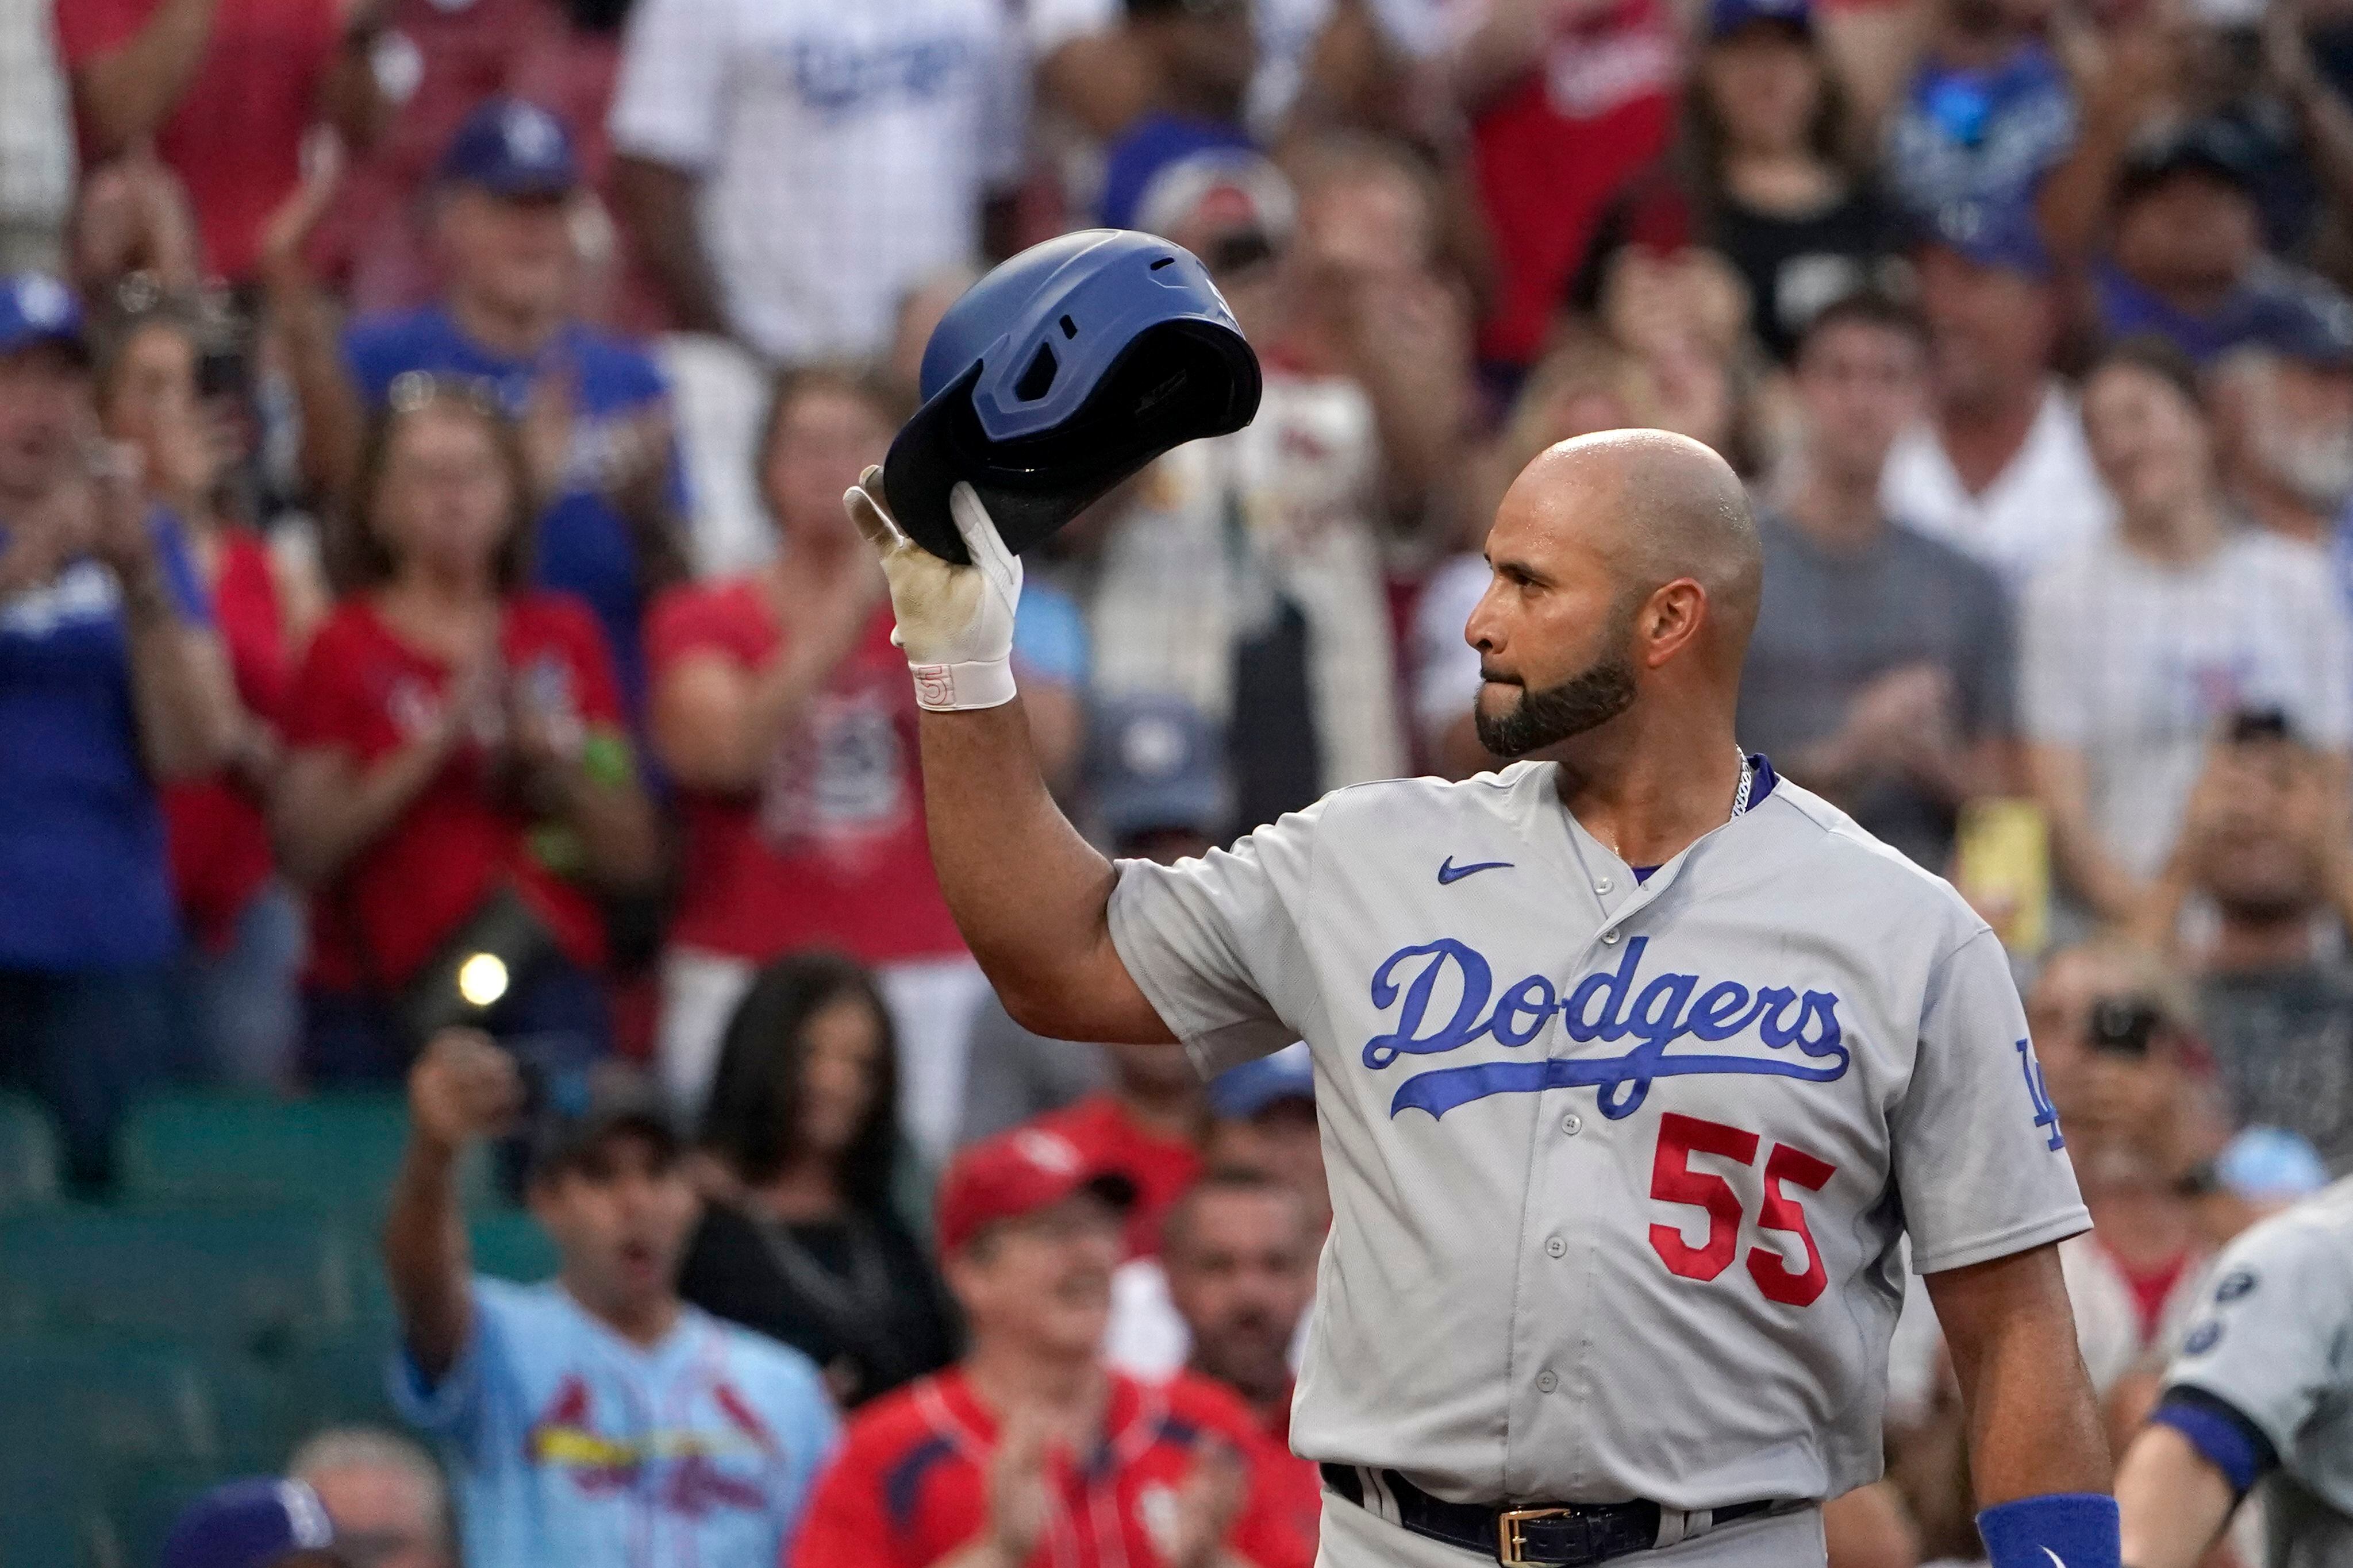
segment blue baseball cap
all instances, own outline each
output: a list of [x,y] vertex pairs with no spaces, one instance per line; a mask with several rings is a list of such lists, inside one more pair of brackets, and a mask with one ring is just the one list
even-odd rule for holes
[[35,271],[0,278],[0,353],[12,353],[40,343],[57,342],[87,355],[83,314],[72,290],[55,278]]
[[1810,39],[1814,31],[1811,0],[1710,0],[1707,37],[1712,41],[1721,41],[1757,22],[1777,23]]
[[570,138],[559,118],[528,100],[500,97],[487,100],[466,117],[443,153],[438,170],[442,181],[474,185],[507,197],[557,196],[569,194],[579,184],[579,174]]
[[1232,1121],[1249,1120],[1275,1104],[1288,1100],[1314,1101],[1312,1058],[1305,1044],[1297,1042],[1270,1055],[1229,1069],[1209,1081],[1207,1092],[1211,1111],[1219,1119]]
[[1983,268],[2012,272],[2042,283],[2050,281],[2055,269],[2031,212],[2018,203],[1957,202],[1943,205],[1928,216],[1918,237],[1920,245],[1946,249]]
[[2328,1170],[2310,1142],[2300,1135],[2275,1126],[2257,1125],[2246,1129],[2235,1136],[2216,1159],[2216,1173],[2224,1189],[2248,1202],[2290,1202],[2312,1194],[2330,1184]]
[[1117,842],[1154,830],[1189,830],[1213,839],[1223,837],[1233,805],[1220,728],[1185,699],[1165,694],[1133,694],[1103,701],[1092,720],[1092,754],[1086,773],[1106,831]]
[[228,1482],[201,1495],[180,1514],[166,1538],[159,1561],[161,1568],[266,1568],[296,1552],[327,1550],[335,1544],[332,1522],[317,1494],[304,1482],[282,1479],[252,1479]]

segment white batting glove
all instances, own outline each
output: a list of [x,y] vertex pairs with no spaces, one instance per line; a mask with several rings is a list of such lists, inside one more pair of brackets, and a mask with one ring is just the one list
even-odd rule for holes
[[844,497],[845,511],[877,552],[887,578],[896,622],[892,639],[908,656],[919,706],[939,711],[994,708],[1010,700],[1017,694],[1010,666],[1015,614],[1022,581],[1022,563],[1006,547],[971,485],[960,482],[951,489],[950,512],[974,564],[959,567],[924,550],[901,531],[883,500],[881,467],[870,467]]

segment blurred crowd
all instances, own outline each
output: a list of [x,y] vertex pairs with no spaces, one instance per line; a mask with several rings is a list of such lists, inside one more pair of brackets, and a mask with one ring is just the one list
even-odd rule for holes
[[[1055,1430],[1020,1415],[1108,1358],[1121,1377],[1099,1421],[1168,1562],[1306,1563],[1315,1485],[1283,1451],[1289,1361],[1326,1209],[1304,1064],[1280,1058],[1204,1088],[1177,1054],[1039,1040],[1011,1022],[963,949],[928,863],[911,694],[879,573],[839,501],[923,395],[929,329],[988,261],[1074,226],[1143,227],[1201,256],[1259,351],[1267,387],[1249,429],[1170,453],[1030,559],[1014,657],[1040,763],[1076,820],[1115,854],[1175,859],[1361,779],[1489,767],[1470,721],[1482,536],[1504,485],[1548,444],[1620,426],[1664,426],[1715,446],[1752,485],[1767,549],[1766,598],[1740,700],[1742,742],[1965,893],[2003,936],[2031,1001],[2044,1085],[2099,1227],[2067,1248],[2087,1358],[2124,1433],[2206,1258],[2249,1217],[2353,1169],[2353,5],[2344,0],[10,0],[0,7],[0,1076],[55,1118],[72,1188],[102,1198],[122,1117],[146,1096],[194,1084],[279,1093],[407,1084],[418,1120],[387,1246],[418,1420],[448,1438],[473,1561],[600,1563],[637,1502],[550,1473],[622,1474],[585,1415],[523,1403],[600,1322],[669,1387],[698,1356],[743,1364],[686,1415],[768,1445],[758,1479],[680,1464],[649,1529],[720,1530],[704,1562],[772,1560],[807,1511],[799,1563],[944,1561],[984,1521],[1004,1563],[1039,1551]],[[1950,1378],[1928,1322],[1898,1340],[1890,1481],[1832,1514],[1839,1568],[1972,1554]],[[325,1510],[427,1544],[364,1559],[422,1568],[455,1550],[433,1465],[381,1434],[338,1433],[291,1467],[316,1489],[229,1496],[223,1518]],[[471,1289],[449,1239],[448,1161],[524,1110],[565,1132],[507,1138],[509,1174],[561,1247],[570,1295]],[[892,1391],[821,1481],[807,1472],[837,1417]],[[1206,1461],[1169,1433],[1223,1434]]]

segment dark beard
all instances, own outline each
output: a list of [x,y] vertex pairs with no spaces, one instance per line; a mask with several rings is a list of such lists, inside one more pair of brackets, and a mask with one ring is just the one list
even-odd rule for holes
[[1474,708],[1474,723],[1481,743],[1492,755],[1516,758],[1591,730],[1624,712],[1635,700],[1637,689],[1633,663],[1622,651],[1604,656],[1582,672],[1554,687],[1539,690],[1522,689],[1522,695],[1509,711],[1492,719],[1483,708]]

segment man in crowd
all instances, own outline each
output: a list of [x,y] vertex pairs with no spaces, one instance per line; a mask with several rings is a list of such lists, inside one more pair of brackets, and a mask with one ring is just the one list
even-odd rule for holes
[[1888,514],[1992,567],[2013,592],[2034,565],[2079,544],[2107,524],[2113,509],[2093,465],[2075,398],[2052,370],[2061,323],[2059,294],[2047,251],[2025,212],[1982,203],[1943,208],[1915,256],[1930,352],[1929,413],[1900,436],[1887,458],[1880,498]]
[[2094,277],[2099,326],[2111,339],[2147,332],[2164,337],[2204,366],[2243,343],[2259,342],[2304,329],[2302,318],[2340,312],[2348,307],[2342,296],[2318,278],[2289,268],[2264,256],[2262,223],[2242,142],[2226,126],[2209,121],[2160,131],[2137,141],[2116,166],[2112,186],[2112,246]]
[[1790,777],[1841,802],[1870,831],[1933,870],[1948,862],[1958,805],[1973,796],[2000,793],[2006,776],[2013,670],[2010,619],[2000,582],[1986,566],[1886,517],[1879,495],[1891,445],[1924,406],[1926,342],[1917,318],[1877,296],[1859,295],[1824,308],[1798,344],[1794,383],[1807,425],[1796,479],[1757,521],[1764,551],[1763,600],[1741,688],[1737,724],[1743,742],[1768,752]]
[[153,155],[185,185],[201,237],[204,275],[241,282],[252,278],[269,216],[297,188],[303,134],[319,119],[331,121],[349,146],[370,142],[385,110],[369,56],[389,5],[381,0],[60,0],[54,8],[86,170],[123,155]]
[[1056,1134],[1028,1127],[969,1147],[942,1182],[937,1225],[945,1278],[969,1324],[970,1350],[957,1367],[865,1406],[852,1422],[840,1454],[819,1485],[791,1562],[795,1568],[1029,1568],[1063,1555],[1081,1563],[1164,1563],[1169,1568],[1306,1568],[1316,1541],[1282,1504],[1281,1458],[1232,1394],[1187,1373],[1164,1384],[1140,1382],[1106,1367],[1100,1351],[1120,1248],[1125,1180],[1089,1164],[1078,1146]]
[[1250,0],[1124,0],[1127,39],[1156,100],[1109,145],[1098,214],[1107,227],[1143,227],[1145,197],[1157,174],[1171,165],[1205,153],[1248,153],[1256,144],[1243,122],[1244,101],[1258,58]]
[[332,1523],[338,1548],[358,1568],[457,1568],[455,1531],[445,1481],[430,1456],[410,1440],[389,1432],[365,1427],[343,1427],[322,1432],[301,1445],[288,1465],[290,1478],[311,1488]]
[[997,199],[1020,172],[1023,70],[1007,10],[997,0],[950,0],[883,11],[818,3],[746,4],[737,0],[638,0],[629,20],[610,125],[617,153],[615,199],[681,330],[734,335],[756,353],[780,363],[878,354],[887,342],[896,305],[909,288],[950,265],[1006,250],[1010,205]]
[[2197,950],[2204,1033],[2234,1125],[2284,1128],[2308,1140],[2337,1175],[2353,1173],[2353,974],[2320,939],[2325,929],[2353,915],[2353,845],[2348,844],[2342,799],[2331,764],[2297,741],[2284,724],[2253,718],[2218,747],[2192,795],[2152,922],[2169,931],[2170,914],[2189,898],[2211,910],[2211,931]]
[[313,355],[297,359],[310,468],[332,492],[345,493],[356,477],[362,410],[385,407],[403,376],[416,372],[476,382],[519,421],[538,489],[550,500],[534,535],[533,573],[541,584],[575,594],[596,612],[615,658],[628,713],[642,712],[645,677],[640,626],[649,593],[683,573],[682,498],[664,380],[642,350],[582,326],[574,316],[581,273],[572,224],[579,175],[570,139],[554,115],[520,99],[492,98],[470,112],[442,153],[434,226],[447,286],[441,300],[411,312],[358,320],[345,335],[340,367]]
[[699,1209],[677,1134],[655,1099],[623,1083],[596,1086],[577,1111],[543,1110],[527,1188],[533,1214],[556,1244],[558,1277],[530,1288],[470,1276],[458,1189],[458,1165],[468,1146],[508,1129],[526,1110],[526,1086],[515,1058],[480,1034],[452,1029],[432,1040],[410,1076],[411,1131],[385,1224],[385,1262],[402,1328],[393,1382],[405,1415],[441,1438],[461,1497],[466,1560],[478,1564],[561,1563],[592,1568],[659,1561],[775,1563],[791,1538],[814,1476],[835,1440],[835,1419],[818,1369],[798,1352],[683,1304],[676,1292],[677,1269]]
[[2353,304],[2283,321],[2266,341],[2239,348],[2224,356],[2212,375],[2220,450],[2230,496],[2252,521],[2282,537],[2326,549],[2336,545],[2348,499],[2353,499]]
[[2019,209],[2032,199],[2044,175],[2063,157],[2075,134],[2075,110],[2066,74],[2036,35],[2037,7],[2021,0],[1945,0],[1934,9],[1934,35],[1927,52],[1891,116],[1882,169],[1886,191],[1905,210],[1923,218],[1956,203]]
[[1286,1495],[1311,1535],[1320,1510],[1320,1482],[1314,1466],[1289,1453],[1294,1352],[1303,1321],[1313,1300],[1323,1227],[1298,1192],[1270,1173],[1226,1166],[1203,1176],[1170,1211],[1163,1226],[1162,1258],[1169,1296],[1188,1336],[1187,1371],[1232,1389],[1246,1403],[1286,1462],[1277,1468],[1289,1479]]
[[175,521],[149,509],[121,449],[96,444],[88,352],[76,300],[56,279],[31,274],[0,279],[0,1074],[43,1099],[61,1124],[69,1179],[90,1186],[108,1178],[113,1127],[130,1100],[174,1077],[188,1049],[171,1013],[166,970],[180,947],[155,781],[207,774],[227,758],[238,728],[235,697],[197,570]]

